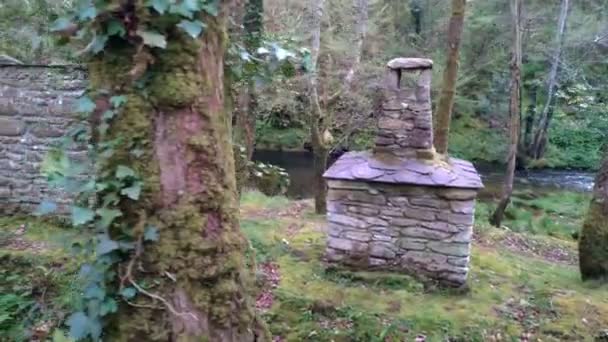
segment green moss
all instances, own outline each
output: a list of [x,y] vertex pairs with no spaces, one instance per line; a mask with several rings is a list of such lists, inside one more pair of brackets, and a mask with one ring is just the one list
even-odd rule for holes
[[599,279],[608,279],[608,221],[606,218],[606,213],[605,204],[594,201],[591,204],[582,229],[579,243],[580,265],[581,275],[584,280]]

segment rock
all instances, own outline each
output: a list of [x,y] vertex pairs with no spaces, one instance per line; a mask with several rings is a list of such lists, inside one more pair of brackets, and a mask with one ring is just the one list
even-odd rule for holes
[[393,240],[391,236],[387,235],[379,234],[372,234],[372,240],[375,241],[390,242]]
[[387,260],[383,259],[375,258],[369,258],[369,265],[373,267],[382,266],[386,265],[388,263]]
[[409,204],[409,201],[407,197],[391,197],[390,199],[389,197],[389,202],[394,205],[397,206],[401,207]]
[[403,213],[401,210],[397,209],[384,209],[380,211],[380,215],[384,216],[385,217],[403,217]]
[[450,213],[442,212],[437,215],[438,219],[452,224],[472,226],[474,222],[474,216],[471,214],[464,214]]
[[448,204],[447,202],[436,199],[428,198],[413,198],[408,202],[413,205],[424,207],[440,209],[438,208],[447,208]]
[[455,266],[465,267],[469,265],[470,259],[470,257],[466,256],[468,257],[448,257],[448,258],[447,262]]
[[369,226],[366,222],[350,216],[346,215],[329,212],[327,218],[329,222],[334,223],[345,226],[356,228],[365,228]]
[[462,273],[453,273],[447,272],[439,275],[439,278],[454,284],[458,286],[465,284],[467,279],[468,272]]
[[340,202],[336,201],[327,201],[327,211],[330,212],[340,214],[345,214],[348,208],[348,207]]
[[476,198],[477,192],[476,190],[466,189],[457,189],[453,188],[455,189],[448,189],[440,191],[438,194],[440,197],[445,198],[451,200],[473,200]]
[[399,236],[399,231],[393,227],[389,227],[380,226],[376,227],[370,227],[369,229],[372,233],[386,236],[395,237]]
[[370,244],[370,250],[369,254],[372,256],[381,258],[386,259],[393,259],[396,255],[392,248],[394,248],[392,244],[388,243],[375,242]]
[[420,226],[430,229],[444,232],[453,233],[461,231],[463,229],[453,225],[446,223],[448,222],[436,221],[421,221],[419,222]]
[[401,230],[401,235],[405,237],[420,238],[431,240],[442,240],[451,237],[449,233],[417,227],[411,227],[409,228],[405,228]]
[[435,220],[436,216],[435,212],[425,208],[415,208],[409,207],[404,209],[404,215],[405,217],[414,219],[427,221],[431,221]]
[[470,243],[472,239],[472,229],[467,229],[456,234],[447,240],[447,242],[466,243]]
[[390,224],[396,226],[404,227],[408,227],[417,226],[419,223],[419,221],[413,219],[405,218],[391,218],[390,220]]
[[388,222],[382,219],[375,217],[366,217],[365,216],[364,221],[374,226],[387,226],[388,224]]
[[433,251],[444,255],[455,256],[466,257],[470,255],[470,244],[466,243],[452,243],[437,241],[433,241],[428,244],[429,249]]
[[23,134],[25,130],[25,125],[22,121],[6,118],[0,118],[0,136],[19,136]]
[[347,239],[333,238],[329,238],[328,241],[328,247],[331,248],[345,251],[349,251],[354,248],[353,247],[354,245],[352,241]]
[[379,211],[379,209],[377,208],[367,207],[355,206],[351,205],[349,206],[348,207],[348,211],[352,213],[359,214],[367,216],[374,216],[378,215]]
[[329,222],[328,233],[329,235],[336,238],[341,237],[342,232],[344,231],[344,227],[338,224],[330,223]]
[[466,201],[450,201],[450,207],[452,211],[456,213],[469,214],[474,214],[475,202],[472,200],[468,200]]
[[362,242],[366,242],[370,241],[372,236],[371,234],[366,232],[352,231],[348,231],[344,233],[344,236],[348,239]]
[[417,69],[431,69],[433,65],[433,61],[431,59],[419,58],[395,58],[387,63],[388,68],[393,69],[404,69],[408,70]]
[[421,251],[426,249],[426,244],[429,240],[419,239],[406,238],[402,238],[398,240],[398,245],[401,249],[408,250],[412,250]]

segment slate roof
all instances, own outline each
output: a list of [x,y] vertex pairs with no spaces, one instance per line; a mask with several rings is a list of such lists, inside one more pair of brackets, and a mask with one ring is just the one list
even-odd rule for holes
[[393,157],[387,158],[380,157],[370,152],[348,152],[341,156],[324,174],[324,178],[332,180],[344,180],[374,182],[396,184],[406,184],[437,187],[446,187],[476,189],[483,188],[481,178],[472,163],[460,159],[450,158],[448,163],[434,163],[413,159],[405,159]]

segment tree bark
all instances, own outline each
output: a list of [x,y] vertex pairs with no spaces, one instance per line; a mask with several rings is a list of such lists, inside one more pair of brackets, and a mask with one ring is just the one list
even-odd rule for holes
[[[121,279],[132,279],[131,285],[138,288],[138,295],[129,303],[122,303],[107,329],[107,341],[269,341],[268,333],[255,312],[251,289],[251,270],[246,266],[245,253],[248,243],[240,231],[230,124],[231,120],[224,103],[224,59],[226,43],[226,14],[231,1],[221,1],[221,12],[215,17],[205,16],[201,18],[206,24],[205,33],[197,40],[176,29],[168,32],[166,49],[149,49],[137,50],[116,38],[109,40],[103,53],[89,63],[90,85],[94,91],[108,90],[127,96],[128,100],[111,124],[106,139],[120,138],[128,143],[119,145],[107,163],[102,166],[102,172],[112,172],[117,165],[129,165],[144,182],[140,200],[123,199],[119,202],[125,225],[131,228],[134,236],[142,236],[144,225],[154,225],[159,231],[159,241],[143,245],[140,239],[130,261],[121,264],[116,271]],[[155,62],[147,67],[150,77],[143,92],[135,86],[128,72],[133,68],[133,55],[148,52]],[[111,233],[116,238],[122,233],[119,227],[113,227]],[[135,147],[145,152],[135,158],[131,152]],[[141,10],[139,2],[131,8],[134,14]]]
[[[234,138],[240,149],[241,145],[245,150],[243,159],[240,153],[236,156],[237,166],[237,186],[239,195],[243,187],[248,183],[249,175],[248,163],[252,160],[255,146],[256,129],[257,91],[252,75],[247,75],[245,80],[235,90],[236,94],[236,104],[234,113],[235,121]],[[249,53],[254,53],[261,45],[264,29],[263,24],[263,15],[264,9],[263,0],[251,0],[246,3],[242,19],[243,29],[242,42]]]
[[315,196],[315,212],[323,215],[326,211],[326,198],[327,190],[325,181],[322,174],[326,171],[329,148],[326,137],[329,133],[329,125],[331,121],[323,111],[321,107],[318,89],[318,61],[320,52],[321,40],[321,27],[324,8],[324,0],[315,0],[312,4],[310,19],[310,25],[312,34],[311,41],[311,60],[312,70],[308,78],[311,110],[310,120],[311,140],[312,144],[314,165],[313,164]]
[[442,92],[436,112],[437,121],[435,133],[435,147],[438,153],[443,154],[448,154],[449,131],[454,101],[456,83],[459,65],[459,50],[464,24],[464,20],[466,4],[466,0],[452,0],[452,13],[448,30],[448,53],[446,67],[444,71]]
[[555,91],[557,75],[559,66],[563,42],[563,38],[568,14],[569,0],[561,0],[560,13],[558,21],[558,29],[556,34],[555,49],[552,59],[552,63],[549,76],[547,99],[539,120],[539,124],[535,133],[531,157],[538,159],[543,158],[543,141],[546,142],[546,137],[551,118],[549,114]]
[[583,225],[579,242],[579,259],[581,275],[583,280],[608,280],[608,155],[607,155],[596,177],[592,200]]
[[522,57],[521,44],[521,14],[522,0],[511,0],[512,24],[513,41],[512,46],[511,71],[511,82],[509,110],[510,120],[510,141],[507,167],[503,189],[500,201],[495,211],[490,219],[490,223],[497,227],[500,227],[505,211],[510,202],[513,186],[514,176],[516,165],[520,127],[520,106],[521,72]]
[[532,137],[531,136],[536,115],[536,106],[538,95],[538,86],[535,84],[531,84],[528,95],[530,103],[529,103],[525,120],[524,124],[523,141],[523,146],[522,150],[528,150],[531,146]]
[[367,33],[368,19],[369,15],[368,13],[369,7],[368,0],[353,0],[355,9],[357,14],[355,26],[356,38],[354,46],[355,46],[355,55],[350,68],[345,78],[345,88],[349,88],[351,86],[361,62],[363,51],[363,47]]

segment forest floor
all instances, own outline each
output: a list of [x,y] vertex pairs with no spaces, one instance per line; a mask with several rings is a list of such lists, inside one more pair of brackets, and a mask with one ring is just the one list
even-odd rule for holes
[[[282,197],[267,197],[257,192],[247,192],[244,196],[241,208],[243,230],[252,243],[258,264],[258,281],[261,291],[256,301],[277,341],[578,341],[608,338],[608,285],[580,282],[577,266],[576,241],[570,236],[568,228],[559,234],[549,234],[543,230],[532,232],[490,228],[486,223],[484,205],[478,211],[468,291],[450,291],[425,285],[406,275],[376,272],[355,272],[329,267],[322,262],[325,239],[324,218],[313,213],[312,203],[308,201],[292,201]],[[74,231],[46,221],[28,218],[0,217],[0,341],[18,341],[24,338],[23,332],[43,337],[51,334],[54,327],[60,326],[78,292],[74,285],[79,264],[62,247],[67,239],[78,237]],[[552,210],[558,211],[547,215],[575,222],[584,211],[552,204]],[[534,216],[529,220],[511,221],[510,225],[533,225]],[[574,194],[560,197],[579,201]],[[549,227],[558,227],[565,222],[557,221]]]

